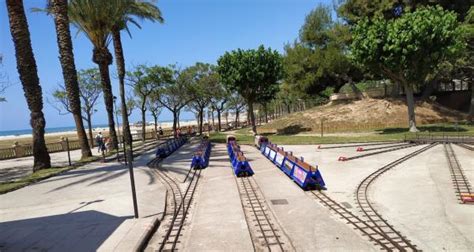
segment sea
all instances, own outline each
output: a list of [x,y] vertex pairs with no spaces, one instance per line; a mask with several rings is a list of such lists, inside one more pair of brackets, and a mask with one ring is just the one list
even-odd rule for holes
[[[27,135],[32,134],[32,129],[21,129],[19,130],[10,130],[0,131],[0,137],[5,136],[14,136]],[[66,127],[57,127],[45,128],[45,132],[48,133],[64,132],[71,131],[75,131],[77,127],[73,126],[70,126]],[[109,126],[106,124],[100,124],[98,125],[93,125],[93,128],[105,128]]]
[[[8,130],[0,131],[0,137],[20,136],[31,135],[32,133],[32,129],[21,129],[17,130]],[[50,127],[45,128],[45,133],[53,133],[62,132],[75,131],[77,127],[73,126],[68,126],[66,127]],[[158,124],[164,127],[169,127],[167,126],[172,125],[172,121],[162,121]],[[188,123],[192,123],[196,121],[192,120],[181,119],[180,122],[183,125],[187,125]],[[99,124],[91,126],[94,128],[108,128],[108,124]],[[88,130],[87,126],[86,128],[86,132]]]

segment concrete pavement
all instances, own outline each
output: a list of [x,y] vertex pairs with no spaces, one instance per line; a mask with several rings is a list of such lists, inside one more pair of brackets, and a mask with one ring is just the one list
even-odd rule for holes
[[250,251],[254,250],[239,195],[236,182],[231,168],[225,144],[216,144],[212,150],[209,167],[207,169],[200,186],[201,188],[196,198],[196,204],[189,220],[191,224],[188,231],[186,232],[183,246],[185,251]]
[[[375,247],[364,238],[343,222],[338,219],[328,210],[322,206],[314,199],[309,196],[295,183],[278,168],[261,154],[259,150],[252,146],[243,145],[241,148],[255,173],[254,177],[267,201],[270,208],[287,235],[290,239],[294,248],[298,251],[345,251],[349,250],[358,251],[375,251]],[[286,201],[288,204],[272,204],[272,200]]]
[[6,194],[0,196],[0,251],[36,250],[61,251],[93,251],[97,250],[108,251],[129,251],[136,247],[141,240],[145,230],[150,226],[163,210],[164,204],[165,190],[145,164],[154,156],[154,150],[151,150],[135,159],[135,176],[140,218],[134,220],[132,200],[128,170],[124,165],[117,163],[91,163],[79,168]]
[[[406,161],[380,176],[369,189],[369,198],[379,213],[422,250],[427,251],[470,251],[474,246],[474,214],[473,205],[459,204],[455,194],[448,165],[442,145],[441,144]],[[354,147],[331,149],[317,149],[317,145],[289,145],[283,147],[288,151],[293,151],[295,155],[304,157],[306,162],[318,165],[328,188],[326,193],[339,202],[357,209],[354,194],[359,183],[370,174],[385,165],[426,145],[386,153],[344,162],[337,161],[338,156],[351,156],[359,154]],[[473,182],[474,174],[474,156],[471,151],[463,149],[457,146],[452,146],[462,166],[466,176]]]
[[[13,181],[19,179],[32,173],[33,159],[32,155],[27,157],[17,158],[13,159],[1,160],[0,163],[0,182],[4,182]],[[68,160],[68,156],[67,151],[60,152],[50,153],[51,163],[53,167],[63,167],[69,165]],[[70,150],[71,161],[73,164],[81,159],[81,150]],[[94,156],[101,157],[101,154],[97,152],[97,148],[93,148],[92,153]],[[154,144],[155,140],[150,140],[145,143],[145,147],[149,146],[150,144]],[[143,144],[135,147],[135,151],[139,151],[143,148]]]

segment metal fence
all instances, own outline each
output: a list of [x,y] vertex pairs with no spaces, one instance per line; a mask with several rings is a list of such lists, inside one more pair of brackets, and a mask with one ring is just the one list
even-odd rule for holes
[[[33,156],[33,149],[31,144],[21,144],[15,143],[12,147],[0,149],[0,160],[10,159],[24,157]],[[61,152],[63,151],[80,149],[80,144],[78,140],[69,140],[66,138],[60,138],[62,139],[56,142],[47,143],[46,146],[49,153]],[[145,132],[145,140],[153,139],[157,139],[158,137],[155,131]],[[133,141],[143,141],[141,132],[136,134],[132,134]],[[166,135],[170,135],[171,131],[167,130],[164,134]],[[94,143],[90,148],[96,147]],[[120,138],[119,140],[120,144],[122,142]]]

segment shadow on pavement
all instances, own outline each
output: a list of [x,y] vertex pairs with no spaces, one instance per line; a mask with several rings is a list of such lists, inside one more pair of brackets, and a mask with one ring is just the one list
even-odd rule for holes
[[79,212],[12,221],[0,223],[0,251],[96,251],[107,238],[127,219],[132,218],[132,216],[127,216],[119,217],[96,211]]

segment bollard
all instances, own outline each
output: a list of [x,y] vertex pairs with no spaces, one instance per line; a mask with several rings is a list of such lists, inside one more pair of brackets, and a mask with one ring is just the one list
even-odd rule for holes
[[[138,212],[137,200],[136,195],[135,185],[133,167],[133,162],[131,161],[127,163],[129,164],[128,165],[130,178],[131,184],[132,196],[134,211],[134,217],[137,218],[139,217]],[[129,149],[127,152],[128,160],[133,160],[132,159],[132,151]]]
[[69,141],[67,137],[66,140],[66,145],[67,149],[68,159],[69,166],[73,165],[71,163],[70,150]]

